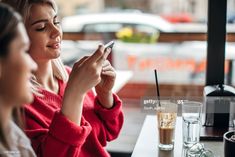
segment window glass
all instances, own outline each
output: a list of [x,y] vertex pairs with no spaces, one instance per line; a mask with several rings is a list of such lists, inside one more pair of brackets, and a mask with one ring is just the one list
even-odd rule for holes
[[[203,88],[205,84],[206,60],[207,46],[206,41],[207,21],[207,1],[203,0],[192,0],[188,1],[176,0],[160,0],[156,1],[152,0],[147,1],[143,0],[127,0],[123,1],[109,0],[95,0],[91,2],[83,0],[87,2],[71,2],[71,4],[65,4],[70,7],[60,7],[60,14],[63,16],[62,25],[64,32],[72,32],[83,33],[83,36],[71,44],[71,49],[67,52],[62,52],[62,60],[64,53],[71,54],[75,59],[65,61],[71,64],[84,54],[89,55],[96,49],[98,43],[105,43],[111,40],[115,40],[115,45],[112,53],[109,59],[117,71],[131,71],[133,75],[125,87],[129,87],[133,84],[139,86],[143,85],[143,90],[142,95],[156,95],[155,86],[154,68],[158,70],[159,77],[159,81],[163,95],[171,96],[178,95],[187,96],[185,95],[203,96]],[[232,70],[235,45],[233,42],[228,42],[226,46],[225,79],[233,82],[234,74]],[[227,31],[234,31],[233,17],[235,10],[235,0],[228,0],[228,22]],[[86,12],[79,13],[79,4],[82,8],[86,8]],[[57,3],[61,6],[65,5],[62,0]],[[99,33],[94,35],[90,33]]]
[[92,33],[101,32],[99,33],[108,32],[116,32],[118,30],[122,28],[122,24],[118,23],[99,23],[95,24],[90,24],[84,25],[84,32],[94,32]]

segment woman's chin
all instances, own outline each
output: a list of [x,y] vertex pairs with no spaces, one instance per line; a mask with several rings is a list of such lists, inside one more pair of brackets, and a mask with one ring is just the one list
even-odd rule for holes
[[34,97],[32,93],[31,92],[27,94],[27,97],[26,95],[23,103],[23,104],[32,103],[34,99]]
[[53,55],[53,56],[58,58],[59,57],[61,53],[61,49],[54,49],[52,50],[51,51],[51,55]]
[[60,57],[61,53],[59,52],[55,52],[57,53],[54,53],[51,59],[56,59]]

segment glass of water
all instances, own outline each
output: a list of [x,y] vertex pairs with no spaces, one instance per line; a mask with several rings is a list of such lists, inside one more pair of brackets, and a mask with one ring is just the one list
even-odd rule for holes
[[199,143],[200,139],[201,120],[202,104],[203,103],[192,101],[184,101],[182,104],[182,115],[183,123],[182,121],[183,133],[183,143],[185,147],[190,147],[196,143]]

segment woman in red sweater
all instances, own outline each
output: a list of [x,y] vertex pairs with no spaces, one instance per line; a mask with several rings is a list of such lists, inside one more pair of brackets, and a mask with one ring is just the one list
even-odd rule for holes
[[[34,150],[38,156],[51,157],[68,157],[72,156],[81,157],[105,157],[110,156],[104,148],[107,142],[117,138],[123,123],[123,114],[121,110],[122,103],[116,95],[112,93],[112,89],[116,75],[114,69],[106,59],[111,50],[110,49],[104,50],[102,43],[91,56],[83,58],[74,64],[72,70],[64,67],[59,57],[61,52],[60,47],[62,37],[62,33],[54,0],[2,0],[2,2],[8,3],[21,13],[31,42],[29,53],[38,65],[38,69],[34,74],[35,78],[33,79],[35,86],[39,89],[38,93],[34,95],[34,102],[25,107],[26,125],[26,133],[31,140]],[[97,96],[90,90],[95,87]]]

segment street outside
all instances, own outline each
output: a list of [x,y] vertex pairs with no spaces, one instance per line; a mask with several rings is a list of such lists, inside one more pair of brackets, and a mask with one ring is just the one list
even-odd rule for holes
[[[186,84],[205,84],[206,50],[206,42],[198,42],[200,41],[177,43],[162,43],[150,44],[130,43],[126,43],[118,41],[115,41],[112,54],[112,63],[116,70],[129,70],[133,71],[133,76],[130,82],[139,83],[154,83],[155,79],[154,76],[154,69],[158,69],[159,81],[161,83]],[[71,65],[78,59],[85,55],[89,55],[95,50],[100,41],[81,41],[77,42],[67,41],[63,41],[62,46],[62,59],[65,63]],[[235,59],[235,43],[228,43],[226,46],[226,60],[233,60]],[[225,72],[228,73],[228,62],[226,61],[225,64]]]

